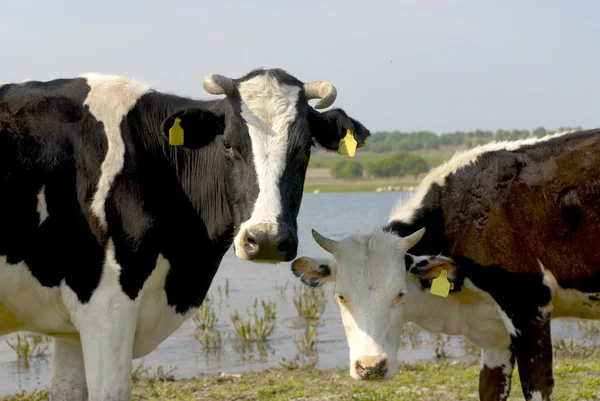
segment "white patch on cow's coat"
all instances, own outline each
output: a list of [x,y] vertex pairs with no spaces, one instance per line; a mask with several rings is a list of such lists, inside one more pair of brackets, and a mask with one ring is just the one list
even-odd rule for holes
[[547,271],[544,267],[541,261],[538,258],[538,263],[542,274],[543,280],[543,284],[550,290],[551,294],[551,298],[547,305],[542,306],[539,308],[541,316],[545,319],[551,317],[553,309],[553,304],[554,294],[558,286],[558,284],[555,279],[551,272]]
[[409,224],[413,222],[417,211],[421,206],[425,197],[433,185],[443,186],[447,177],[477,161],[479,157],[486,153],[502,150],[513,151],[523,147],[546,141],[574,132],[574,130],[558,132],[557,133],[538,138],[536,137],[513,141],[507,141],[493,142],[460,152],[457,152],[451,159],[429,172],[413,194],[407,200],[401,200],[393,210],[389,220],[390,222],[397,221]]
[[6,256],[0,256],[0,305],[0,336],[19,330],[36,332],[50,335],[55,333],[62,334],[75,333],[77,329],[71,324],[69,312],[62,303],[60,287],[43,287],[30,271],[25,263],[11,264],[7,263]]
[[76,401],[82,401],[87,399],[87,386],[85,372],[83,353],[81,343],[75,335],[68,337],[56,337],[55,342],[53,361],[53,378],[50,390],[50,398],[53,400]]
[[39,225],[40,225],[45,221],[48,216],[48,213],[46,200],[45,193],[45,186],[42,186],[41,190],[40,191],[37,196],[38,200],[37,206],[37,210],[39,217]]
[[119,280],[121,268],[115,258],[115,251],[113,241],[109,238],[101,279],[90,300],[86,304],[81,304],[76,294],[66,285],[62,286],[63,301],[71,313],[72,320],[80,334],[85,360],[86,378],[90,401],[117,400],[131,399],[131,384],[132,354],[139,302],[139,297],[134,302],[123,292]]
[[135,81],[124,77],[94,74],[84,74],[80,76],[85,78],[91,88],[84,103],[95,118],[102,123],[107,140],[107,153],[101,167],[101,172],[96,192],[93,198],[91,208],[93,212],[99,219],[101,223],[106,229],[105,203],[110,189],[115,178],[122,170],[124,163],[125,146],[121,134],[121,124],[124,118],[141,96],[150,90],[150,88]]
[[164,258],[162,254],[159,254],[156,266],[152,273],[146,281],[138,297],[141,297],[133,349],[133,358],[139,358],[144,356],[151,352],[170,335],[174,332],[189,318],[199,309],[197,308],[192,308],[184,315],[178,314],[173,306],[168,305],[165,289],[165,284],[167,275],[170,269],[170,263]]
[[514,368],[511,362],[511,357],[512,353],[508,346],[492,349],[482,349],[481,360],[483,369],[484,366],[490,369],[502,368],[502,373],[505,379],[503,391],[501,395],[501,399],[506,399],[509,395],[511,384],[511,378]]
[[484,349],[492,349],[501,347],[509,342],[510,338],[503,322],[497,312],[494,300],[487,292],[483,291],[473,284],[470,279],[465,279],[461,291],[452,293],[446,298],[433,295],[422,289],[416,278],[412,277],[409,280],[409,297],[406,301],[405,306],[406,321],[412,321],[420,327],[432,333],[444,333],[450,335],[462,335],[475,345]]
[[536,391],[534,392],[533,392],[531,397],[531,401],[545,401],[541,393],[541,392]]
[[263,74],[243,82],[238,86],[241,98],[241,115],[246,122],[251,140],[255,167],[258,180],[259,192],[250,219],[243,223],[234,241],[236,256],[241,259],[246,259],[243,240],[248,229],[259,224],[266,224],[268,229],[275,231],[277,227],[277,219],[282,210],[281,197],[278,183],[285,169],[288,146],[288,130],[291,123],[295,120],[297,113],[296,109],[300,88],[279,83],[275,78],[267,74]]
[[502,309],[498,304],[495,304],[497,310],[506,328],[510,334],[511,336],[515,337],[520,335],[520,330],[516,329],[512,321],[508,316]]

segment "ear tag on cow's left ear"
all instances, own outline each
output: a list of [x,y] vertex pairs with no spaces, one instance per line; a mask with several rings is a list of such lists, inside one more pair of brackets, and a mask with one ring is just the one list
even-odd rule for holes
[[447,297],[450,290],[454,288],[453,283],[449,282],[447,276],[447,272],[445,269],[440,272],[440,274],[437,278],[433,279],[431,284],[430,293],[436,295],[443,297]]
[[178,116],[174,121],[173,126],[169,130],[169,145],[179,146],[184,144],[184,130],[180,127],[181,120]]
[[344,138],[340,140],[338,151],[339,154],[346,156],[354,157],[356,152],[357,146],[357,142],[354,136],[352,131],[348,129]]

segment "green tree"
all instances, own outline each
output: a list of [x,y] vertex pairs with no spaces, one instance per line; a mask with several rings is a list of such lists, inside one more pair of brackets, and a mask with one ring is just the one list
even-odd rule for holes
[[340,160],[333,165],[331,169],[331,173],[333,177],[342,179],[355,178],[359,178],[363,176],[363,166],[358,162],[354,160]]
[[389,157],[384,158],[375,162],[369,163],[366,167],[366,172],[368,176],[381,177],[402,177],[408,175],[415,175],[426,172],[430,169],[427,163],[422,157],[404,151],[402,152],[395,153]]

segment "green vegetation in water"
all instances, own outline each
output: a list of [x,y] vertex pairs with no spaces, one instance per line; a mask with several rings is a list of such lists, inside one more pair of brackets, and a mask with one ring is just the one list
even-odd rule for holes
[[308,319],[318,319],[324,311],[326,306],[326,296],[322,287],[310,287],[300,284],[295,289],[295,295],[293,299],[293,302],[299,316]]
[[42,357],[47,354],[51,341],[49,337],[43,335],[27,333],[29,334],[18,334],[11,339],[7,340],[6,341],[9,346],[17,355],[18,359],[27,359],[31,357]]
[[[389,380],[373,382],[358,382],[349,377],[347,368],[329,370],[307,369],[268,369],[262,372],[237,375],[224,375],[173,381],[169,378],[162,380],[142,379],[135,382],[133,401],[169,401],[224,400],[248,401],[252,400],[271,401],[300,400],[304,401],[347,400],[382,401],[478,401],[479,361],[475,360],[464,362],[442,360],[435,363],[401,363],[399,373]],[[556,350],[554,358],[555,389],[553,401],[581,401],[600,400],[600,348],[578,348],[568,350]],[[48,392],[44,390],[31,393],[0,397],[0,401],[40,401],[48,399]],[[509,401],[523,400],[517,368],[513,374],[513,383]]]
[[216,317],[216,313],[212,307],[210,298],[207,296],[204,300],[199,309],[193,316],[192,319],[198,329],[203,330],[209,330],[213,328],[218,321],[218,318]]
[[261,342],[266,341],[275,329],[276,319],[276,304],[271,301],[261,301],[263,312],[262,317],[258,312],[258,300],[255,298],[253,311],[247,310],[246,313],[246,319],[244,320],[240,317],[238,312],[236,309],[231,315],[231,319],[233,327],[237,335],[242,339],[246,341],[252,341]]
[[289,370],[306,369],[313,369],[316,365],[318,361],[316,345],[316,327],[311,324],[306,324],[303,336],[301,337],[297,334],[293,337],[293,341],[297,349],[297,352],[293,360],[289,360],[285,358],[281,358],[279,363],[284,368]]

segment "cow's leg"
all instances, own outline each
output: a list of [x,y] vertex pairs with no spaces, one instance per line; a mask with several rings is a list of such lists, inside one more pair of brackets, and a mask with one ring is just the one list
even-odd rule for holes
[[80,330],[83,347],[86,375],[88,385],[89,401],[131,401],[132,382],[131,378],[132,368],[132,354],[137,315],[137,303],[131,300],[119,290],[115,291],[101,287],[94,295],[90,301],[90,305],[84,309],[88,311]]
[[50,391],[50,401],[87,401],[87,389],[84,365],[84,361],[81,343],[78,338],[68,337],[57,337],[55,341],[53,363],[53,374]]
[[71,311],[72,319],[79,332],[83,350],[86,378],[88,389],[89,401],[131,401],[132,382],[131,377],[133,344],[136,326],[139,297],[133,300],[123,291],[119,282],[119,267],[110,256],[105,264],[101,280],[88,302],[80,303],[76,294],[66,287],[63,291],[63,296]]
[[521,380],[523,393],[526,400],[547,401],[551,400],[554,385],[553,370],[553,357],[550,327],[550,318],[545,318],[540,315],[533,318],[529,321],[522,321],[515,325],[515,329],[519,332],[513,338],[514,349],[518,366],[519,375]]
[[482,349],[479,387],[480,401],[505,401],[508,397],[510,393],[512,374],[514,369],[515,357],[510,345],[506,347],[491,349]]
[[523,392],[526,400],[545,401],[551,400],[554,385],[553,370],[553,352],[551,338],[550,324],[551,320],[549,312],[546,308],[522,303],[521,308],[511,307],[507,308],[507,313],[501,311],[504,307],[500,306],[500,313],[510,334],[516,359]]

